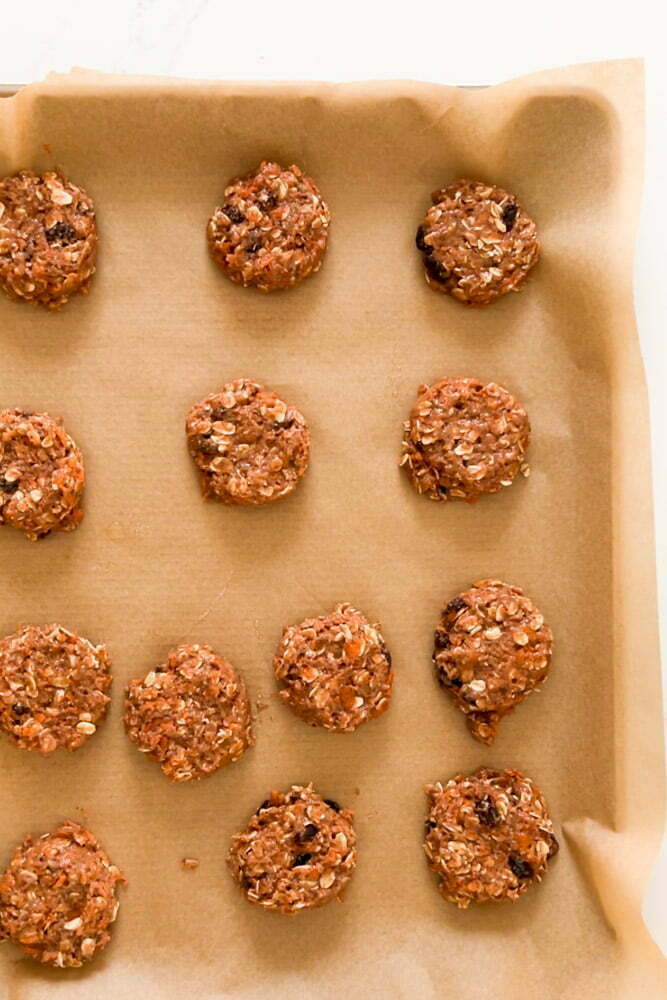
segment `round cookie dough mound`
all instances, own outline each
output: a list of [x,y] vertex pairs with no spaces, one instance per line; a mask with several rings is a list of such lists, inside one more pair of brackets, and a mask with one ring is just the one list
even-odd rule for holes
[[249,379],[239,379],[228,383],[220,390],[192,407],[186,418],[186,431],[190,453],[198,468],[204,497],[216,499],[227,504],[257,506],[272,502],[288,495],[294,490],[308,467],[310,447],[310,434],[304,418],[298,409],[285,403],[272,391]]
[[336,732],[350,732],[367,720],[381,715],[389,706],[393,681],[390,655],[377,624],[372,624],[358,611],[347,604],[340,604],[330,613],[284,629],[281,641],[274,657],[274,672],[280,687],[279,696],[290,709],[308,724]]
[[142,751],[158,762],[167,777],[178,782],[205,777],[222,767],[239,759],[253,743],[250,705],[244,682],[236,670],[210,647],[201,645],[181,645],[170,652],[165,663],[153,670],[142,680],[132,680],[127,689],[124,720],[128,736]]
[[292,914],[339,899],[356,866],[356,836],[353,826],[353,814],[332,800],[322,798],[310,786],[294,786],[285,793],[272,792],[252,817],[245,831],[233,837],[228,857],[229,868],[248,900],[267,909]]
[[94,646],[87,640],[56,624],[26,626],[0,641],[0,726],[10,735],[17,746],[46,754],[58,749],[76,750],[93,734],[106,713],[110,700],[108,693],[111,683],[108,655],[104,646]]
[[533,884],[540,881],[546,870],[548,861],[559,849],[543,795],[531,780],[515,770],[493,770],[482,768],[470,776],[458,775],[444,785],[437,783],[427,786],[428,814],[426,819],[424,848],[430,867],[440,878],[439,889],[446,900],[464,909],[471,903],[515,901]]
[[462,180],[432,193],[433,204],[417,232],[416,245],[422,254],[427,283],[435,290],[449,294],[466,304],[488,305],[507,292],[519,290],[539,258],[540,248],[535,224],[512,195],[500,188],[469,180]]
[[84,515],[79,506],[85,480],[83,461],[80,450],[59,421],[44,413],[30,413],[15,409],[0,411],[0,523],[12,526],[24,532],[29,539],[36,540],[55,530],[75,530]]
[[93,200],[84,191],[53,171],[38,176],[26,170],[0,180],[0,285],[11,299],[32,302],[54,309],[64,304],[76,292],[87,292],[95,268],[96,252],[98,241]]
[[547,678],[552,652],[553,636],[541,613],[521,589],[496,580],[484,580],[451,600],[444,608],[436,631],[433,659],[438,681],[450,694],[461,711],[465,713],[468,727],[475,738],[487,744],[494,742],[501,719]]
[[37,839],[28,836],[16,850],[8,868],[0,878],[0,934],[11,939],[23,952],[38,962],[62,968],[80,966],[106,947],[110,939],[110,928],[117,914],[116,886],[125,884],[125,878],[104,852],[93,834],[74,822],[65,822],[56,830]]
[[326,249],[330,212],[315,183],[294,165],[286,169],[274,162],[262,162],[256,170],[231,181],[225,190],[225,201],[210,217],[207,233],[211,255],[230,279],[245,286],[253,286],[265,292],[291,287],[319,269]]
[[494,493],[511,484],[519,471],[528,477],[529,469],[524,456],[530,440],[530,422],[521,404],[503,387],[495,383],[486,384],[475,378],[445,377],[430,386],[422,385],[404,428],[402,453],[400,464],[406,468],[417,491],[433,500],[444,501],[454,498],[474,502],[482,495]]

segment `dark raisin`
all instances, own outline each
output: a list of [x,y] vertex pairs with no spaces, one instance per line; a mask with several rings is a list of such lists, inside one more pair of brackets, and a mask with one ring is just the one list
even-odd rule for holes
[[512,230],[518,213],[518,206],[514,203],[509,203],[504,209],[502,215],[502,220],[508,232]]
[[425,822],[425,831],[427,832],[437,827],[435,820],[428,818]]
[[444,266],[431,256],[425,255],[423,263],[428,275],[435,281],[443,283],[447,281],[450,276],[450,273]]
[[257,233],[254,232],[249,234],[249,238],[244,247],[247,253],[253,254],[259,251],[263,245],[261,238]]
[[272,803],[270,799],[265,799],[261,804],[256,811],[258,813],[272,806]]
[[553,834],[549,834],[550,839],[551,843],[547,859],[551,859],[553,857],[558,853],[560,845],[555,835]]
[[225,420],[228,412],[226,408],[222,407],[214,407],[211,411],[210,418],[213,422],[218,421]]
[[293,862],[292,867],[294,868],[309,864],[312,857],[312,853],[301,853],[296,856]]
[[16,703],[12,707],[12,711],[15,715],[20,716],[27,714],[31,711],[27,706]]
[[415,241],[417,247],[419,251],[427,255],[433,254],[433,247],[425,243],[424,237],[425,235],[425,230],[423,226],[420,226],[417,231]]
[[443,613],[446,615],[457,614],[469,606],[467,604],[459,595],[450,601],[446,606]]
[[315,824],[307,823],[302,831],[297,832],[294,839],[297,844],[302,845],[312,840],[318,832],[318,828]]
[[45,235],[48,242],[52,244],[56,242],[67,245],[77,240],[77,234],[73,227],[66,223],[59,221],[49,228],[45,230]]
[[391,667],[392,663],[392,658],[391,654],[389,650],[383,641],[381,644],[381,651],[384,656],[388,666]]
[[329,799],[324,799],[325,804],[335,811],[340,812],[342,807],[335,800]]
[[282,422],[274,421],[273,427],[277,430],[289,429],[294,425],[295,421],[293,418],[288,418]]
[[448,488],[438,484],[437,488],[439,495],[446,499],[448,496],[449,490]]
[[528,879],[534,876],[534,871],[532,865],[518,854],[514,853],[509,855],[508,862],[510,868],[515,876],[519,879]]
[[252,881],[244,876],[241,881],[241,885],[244,890],[248,890],[252,888]]
[[198,438],[197,445],[198,450],[202,453],[211,455],[217,453],[218,449],[217,444],[206,435],[203,435]]
[[4,478],[0,480],[0,490],[5,493],[10,494],[14,493],[19,487],[19,481],[7,482]]
[[233,224],[238,224],[245,221],[245,216],[234,204],[226,204],[222,206],[222,211]]
[[442,687],[450,687],[459,688],[463,686],[463,682],[459,678],[450,676],[443,672],[438,672],[438,681]]
[[500,822],[501,817],[493,802],[491,796],[487,794],[475,802],[475,810],[480,821],[484,825],[490,827],[496,827]]
[[258,196],[258,200],[261,207],[266,211],[272,210],[277,204],[277,198],[270,192],[263,191]]
[[452,645],[448,634],[440,630],[436,630],[434,638],[435,649],[440,650],[447,649]]

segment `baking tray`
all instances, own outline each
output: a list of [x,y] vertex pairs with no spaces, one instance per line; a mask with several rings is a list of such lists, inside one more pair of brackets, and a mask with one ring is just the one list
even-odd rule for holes
[[[13,1000],[53,997],[179,997],[185,988],[209,997],[279,997],[306,990],[320,997],[560,997],[566,981],[569,997],[661,995],[665,970],[641,920],[641,896],[661,836],[663,774],[645,390],[632,308],[631,273],[642,158],[641,67],[632,61],[554,71],[477,92],[413,83],[258,85],[109,77],[79,72],[25,88],[12,111],[11,147],[0,148],[3,169],[60,167],[95,196],[101,225],[100,266],[91,291],[53,316],[1,301],[2,399],[61,415],[84,451],[88,475],[83,526],[33,546],[9,531],[0,538],[5,578],[2,623],[6,635],[20,621],[58,620],[109,646],[115,678],[113,710],[93,740],[74,756],[42,759],[0,745],[3,780],[0,844],[5,855],[26,831],[43,832],[66,816],[86,822],[130,878],[112,944],[99,961],[77,974],[39,970],[8,946],[0,952],[0,969]],[[422,857],[423,783],[482,765],[517,766],[535,779],[547,796],[563,847],[544,881],[516,906],[457,911],[441,900]],[[441,604],[473,581],[490,575],[518,583],[534,598],[555,630],[556,651],[549,683],[506,720],[492,749],[476,744],[434,682],[430,665],[432,634]],[[210,642],[243,671],[254,699],[261,698],[256,747],[233,767],[194,787],[174,787],[126,741],[120,720],[123,683],[144,673],[177,641]],[[401,425],[420,383],[447,373],[497,379],[519,395],[532,419],[531,478],[475,506],[433,504],[416,495],[397,467]],[[312,779],[321,791],[355,809],[360,865],[344,902],[290,921],[257,911],[241,900],[223,867],[227,844],[270,788]],[[263,297],[229,284],[207,257],[203,228],[226,179],[268,155],[302,164],[317,180],[333,211],[332,241],[322,273],[285,296]],[[303,410],[312,429],[313,465],[293,498],[259,511],[228,510],[202,502],[184,443],[183,418],[189,405],[229,377],[255,374]],[[546,252],[528,289],[485,310],[467,310],[424,286],[412,240],[433,188],[462,174],[488,177],[515,191],[538,221]],[[277,703],[269,664],[283,625],[326,610],[347,599],[381,623],[397,669],[392,710],[347,739],[308,729]],[[201,858],[196,873],[180,870],[185,854]]]

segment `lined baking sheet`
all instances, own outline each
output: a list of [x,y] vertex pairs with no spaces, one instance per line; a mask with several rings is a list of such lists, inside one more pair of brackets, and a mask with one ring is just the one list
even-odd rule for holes
[[[663,772],[645,392],[631,298],[632,259],[643,155],[641,63],[617,62],[552,71],[476,92],[416,83],[254,85],[111,77],[79,71],[30,86],[0,105],[0,169],[61,169],[96,198],[101,236],[98,272],[91,291],[53,315],[0,300],[1,403],[60,414],[84,452],[88,476],[82,528],[33,545],[9,530],[0,533],[3,635],[22,622],[59,621],[110,648],[115,679],[112,712],[92,741],[74,755],[39,758],[1,743],[0,850],[3,860],[26,831],[45,832],[65,816],[88,824],[129,878],[112,944],[98,961],[78,973],[39,969],[8,944],[0,951],[0,975],[12,1000],[154,997],[284,997],[291,992],[323,997],[468,998],[661,997],[664,966],[641,921],[641,896],[661,837]],[[562,846],[544,881],[516,905],[456,910],[441,899],[422,855],[423,784],[483,765],[519,767],[546,793]],[[125,739],[121,723],[122,687],[181,641],[210,643],[244,672],[252,697],[269,705],[257,715],[257,746],[238,763],[193,787],[173,785]],[[521,585],[555,630],[555,654],[549,681],[507,719],[492,749],[476,744],[431,674],[432,635],[442,603],[474,581],[493,576]],[[532,421],[531,478],[475,505],[435,504],[417,496],[398,468],[402,424],[420,384],[449,373],[500,381],[522,400]],[[290,920],[249,907],[223,867],[229,840],[271,788],[307,781],[355,811],[360,863],[344,902]],[[292,498],[261,510],[228,509],[201,500],[182,427],[188,406],[230,378],[254,376],[300,407],[312,427],[312,467]],[[332,236],[323,271],[292,292],[267,297],[228,283],[207,256],[204,226],[228,179],[264,158],[297,163],[315,178],[332,210]],[[497,183],[516,193],[540,226],[544,255],[526,291],[472,311],[426,287],[412,240],[432,189],[465,174]],[[307,728],[277,702],[270,661],[284,624],[326,611],[347,600],[381,623],[396,669],[395,700],[386,715],[347,737]],[[180,869],[186,854],[202,861],[196,872]]]

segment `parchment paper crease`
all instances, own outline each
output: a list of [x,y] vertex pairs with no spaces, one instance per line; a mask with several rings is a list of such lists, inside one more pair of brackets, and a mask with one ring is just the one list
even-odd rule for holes
[[[643,159],[641,63],[615,62],[547,72],[474,93],[419,83],[252,85],[104,76],[82,71],[49,78],[0,103],[0,170],[60,168],[96,198],[101,236],[99,268],[92,291],[53,315],[0,300],[0,401],[63,416],[87,463],[86,517],[80,530],[32,545],[10,530],[0,532],[2,635],[24,622],[59,621],[110,647],[115,675],[113,711],[90,744],[72,756],[36,757],[1,743],[0,852],[3,861],[26,831],[42,833],[66,816],[88,823],[129,878],[112,946],[82,973],[41,970],[7,944],[0,953],[0,977],[8,1000],[215,997],[568,998],[664,997],[665,967],[641,920],[640,901],[658,844],[663,813],[663,774],[646,397],[632,305],[633,250]],[[520,767],[545,790],[563,845],[544,882],[517,905],[456,911],[439,897],[422,855],[423,783],[485,764]],[[269,702],[257,721],[257,745],[240,763],[193,787],[174,787],[124,738],[120,719],[123,684],[153,666],[178,641],[210,642],[244,672],[253,696]],[[553,626],[557,645],[548,684],[507,719],[492,750],[475,743],[434,681],[429,660],[440,605],[471,582],[493,575],[525,587]],[[476,505],[437,505],[417,496],[397,468],[402,423],[420,383],[449,373],[498,380],[519,396],[533,421],[532,478]],[[356,810],[360,863],[345,903],[288,921],[243,903],[223,866],[228,841],[270,789],[305,780]],[[182,421],[190,404],[228,379],[245,375],[261,379],[303,410],[312,426],[312,467],[293,499],[260,510],[228,509],[202,501],[185,445]],[[269,157],[301,165],[317,180],[333,211],[332,240],[322,273],[293,292],[268,297],[231,285],[208,259],[203,230],[228,178]],[[470,310],[427,289],[412,240],[431,190],[463,174],[493,181],[516,193],[539,224],[545,253],[528,288],[485,310]],[[345,599],[381,622],[396,666],[395,702],[386,716],[347,738],[309,729],[276,702],[270,660],[283,624],[323,612]],[[202,859],[196,872],[180,870],[184,854]]]

